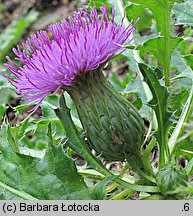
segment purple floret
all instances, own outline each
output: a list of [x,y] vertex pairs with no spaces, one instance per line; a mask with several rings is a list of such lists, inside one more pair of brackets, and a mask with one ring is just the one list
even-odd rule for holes
[[[103,16],[98,15],[96,8],[92,8],[90,12],[85,7],[73,13],[73,16],[68,16],[68,21],[64,20],[61,22],[49,26],[49,34],[45,31],[42,30],[31,36],[26,42],[22,44],[22,49],[18,46],[12,50],[17,55],[16,59],[22,62],[22,66],[16,65],[8,56],[7,59],[10,64],[5,64],[5,67],[10,70],[13,76],[8,78],[11,83],[15,86],[18,92],[25,101],[27,103],[36,104],[35,108],[37,108],[43,99],[49,94],[57,91],[64,86],[71,86],[76,78],[103,65],[116,56],[125,50],[124,46],[130,43],[132,39],[128,39],[135,28],[131,26],[131,22],[127,28],[123,28],[123,18],[120,24],[116,25],[114,20],[115,16],[114,8],[110,17],[106,7],[104,5],[100,8]],[[51,38],[47,35],[51,34]]]

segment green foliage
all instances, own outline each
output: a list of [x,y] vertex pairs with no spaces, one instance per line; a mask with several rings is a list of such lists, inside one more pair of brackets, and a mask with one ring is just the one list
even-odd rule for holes
[[193,71],[193,55],[191,54],[189,54],[185,56],[184,57],[187,63],[191,68]]
[[[155,18],[156,23],[157,33],[162,37],[149,42],[150,53],[151,51],[157,57],[159,62],[162,66],[164,70],[164,74],[165,82],[166,85],[169,85],[170,80],[169,73],[169,67],[171,55],[171,53],[175,47],[178,43],[171,38],[170,35],[170,17],[171,9],[175,1],[176,0],[156,0],[152,2],[152,0],[142,1],[144,0],[131,0],[131,2],[135,3],[140,4],[148,8],[153,14]],[[157,54],[158,49],[159,50],[159,54],[157,56]],[[161,16],[159,15],[162,14]]]
[[[165,165],[165,155],[163,154],[162,156],[162,152],[166,154],[168,154],[168,150],[166,144],[165,146],[165,142],[167,142],[167,137],[169,124],[171,123],[170,121],[171,113],[168,112],[167,108],[168,92],[166,87],[160,85],[160,84],[154,72],[150,68],[143,64],[139,64],[140,71],[142,72],[143,76],[147,79],[146,81],[150,88],[153,95],[153,99],[148,103],[155,112],[157,119],[158,123],[158,127],[155,135],[159,143],[160,150],[160,154],[159,158],[160,166],[161,167]],[[163,148],[164,150],[161,149]]]
[[188,119],[190,115],[191,109],[192,111],[193,99],[193,87],[191,87],[191,88],[188,99],[187,100],[184,106],[183,107],[183,108],[180,118],[179,118],[175,128],[168,142],[169,148],[170,148],[170,152],[173,154],[177,144],[177,140],[178,136],[182,134],[183,130],[184,123],[187,122]]
[[182,108],[183,110],[182,104],[186,104],[185,103],[188,97],[189,93],[189,89],[179,88],[180,89],[176,88],[175,88],[171,90],[175,90],[170,93],[170,96],[168,100],[169,108],[173,113],[177,118],[180,117],[181,112],[182,114]]
[[97,8],[100,8],[102,4],[104,4],[108,6],[108,0],[90,0],[89,5],[89,6],[93,7],[93,6]]
[[[153,99],[146,101],[155,112],[157,121],[157,128],[154,133],[159,145],[159,159],[160,167],[164,166],[165,162],[170,159],[170,152],[173,146],[172,154],[174,152],[178,144],[178,139],[182,134],[185,129],[183,128],[184,122],[188,121],[189,115],[191,108],[191,101],[192,95],[190,91],[192,83],[189,78],[192,78],[192,58],[191,54],[187,54],[189,50],[188,43],[180,37],[173,36],[171,31],[172,19],[170,16],[171,12],[176,15],[177,20],[179,16],[176,12],[176,6],[182,4],[181,2],[174,4],[175,0],[169,1],[152,1],[130,0],[128,8],[136,8],[136,13],[144,8],[150,10],[153,14],[156,22],[157,36],[153,37],[155,31],[153,25],[149,26],[152,32],[148,37],[136,38],[136,42],[137,46],[127,47],[130,49],[138,50],[143,63],[147,61],[151,67],[157,67],[157,62],[163,69],[164,75],[162,71],[158,72],[161,68],[155,70],[150,68],[148,69],[140,64],[139,67],[144,77],[144,81],[146,81],[150,88]],[[133,91],[139,91],[142,85],[134,80],[137,85],[133,86],[133,80],[127,87],[133,89]],[[177,124],[171,124],[171,113],[168,112],[169,108],[173,113],[178,121]],[[127,16],[131,19],[134,19],[136,15],[131,13]],[[172,74],[171,72],[170,59],[172,67],[177,70]],[[154,123],[153,119],[147,118],[152,123]],[[163,77],[165,80],[165,87],[162,81]],[[145,25],[148,21],[141,20]],[[148,54],[152,54],[156,57],[153,58]],[[186,55],[182,57],[181,53],[185,53]],[[190,7],[183,11],[185,12],[190,9]],[[175,77],[176,73],[179,74],[177,78]],[[180,152],[176,150],[179,156]],[[188,1],[184,4],[189,4]],[[173,84],[169,85],[170,81]],[[140,99],[142,98],[143,90]],[[162,147],[164,153],[162,154]],[[163,163],[161,162],[163,158]]]
[[[142,116],[143,117],[151,121],[152,119],[152,113],[151,109],[147,106],[147,102],[151,99],[151,94],[146,83],[143,82],[142,76],[138,68],[137,61],[139,61],[139,57],[137,52],[135,51],[137,50],[131,50],[127,49],[123,54],[123,55],[127,60],[129,64],[130,68],[129,73],[132,74],[132,78],[130,82],[126,86],[123,92],[129,95],[136,95],[137,97],[141,102],[142,103],[138,102],[141,104],[140,109],[139,111]],[[115,19],[117,23],[121,23],[120,22],[124,13],[124,4],[123,2],[118,0],[114,1],[108,0],[108,4],[113,4],[115,8],[116,15]],[[136,18],[135,14],[127,12],[127,9],[126,12],[126,16],[128,16],[133,20],[137,19]],[[125,19],[125,26],[129,25],[129,20]],[[138,43],[138,40],[136,40],[136,43]]]
[[[96,187],[90,188],[87,187],[83,179],[77,172],[74,161],[65,154],[63,150],[62,145],[57,146],[53,144],[53,139],[51,133],[52,133],[50,124],[48,130],[48,134],[49,140],[45,156],[43,159],[35,158],[17,153],[9,142],[12,138],[8,131],[8,127],[4,123],[1,128],[2,132],[2,139],[0,149],[2,153],[0,159],[0,190],[6,199],[50,199],[102,199],[104,196],[104,184],[97,185]],[[16,147],[17,143],[14,144]]]
[[[137,49],[148,52],[152,53],[158,60],[159,64],[164,67],[165,62],[166,63],[165,59],[165,55],[167,51],[166,52],[166,48],[164,44],[164,37],[159,37],[151,39],[150,39],[147,41],[142,45],[140,45],[137,47],[135,48]],[[170,59],[173,52],[177,45],[183,40],[182,38],[174,37],[170,37],[170,50],[168,55],[169,59]]]
[[136,27],[138,31],[142,31],[148,29],[152,24],[152,20],[153,16],[151,12],[145,7],[142,5],[129,4],[125,9],[128,21],[129,20],[137,20],[138,17],[140,17],[140,20],[138,22]]
[[[161,35],[165,35],[165,33],[167,32],[167,28],[170,26],[167,26],[168,22],[168,15],[170,15],[170,12],[173,5],[175,1],[176,0],[154,0],[156,1],[148,0],[145,1],[141,0],[130,0],[130,2],[131,2],[142,5],[145,7],[149,8],[149,10],[151,10],[154,15],[156,22],[157,30]],[[161,16],[159,15],[162,14]]]
[[157,183],[159,188],[162,193],[168,193],[168,194],[172,191],[176,190],[179,186],[187,186],[188,182],[188,179],[186,171],[180,167],[172,164],[170,164],[166,166],[159,170],[156,176]]
[[0,104],[0,123],[2,121],[4,114],[7,108],[4,106]]
[[117,73],[114,73],[110,74],[110,75],[108,79],[111,84],[119,91],[122,92],[125,88],[127,85],[132,79],[133,78],[131,74],[129,74],[125,77],[124,78],[124,79],[120,81],[119,79],[119,75]]
[[8,26],[6,28],[0,35],[0,59],[1,61],[4,57],[4,56],[12,47],[22,35],[27,27],[37,19],[37,17],[38,13],[36,11],[32,11],[25,17],[20,18],[22,19],[17,20],[13,20],[11,24]]
[[126,87],[124,91],[125,93],[129,94],[133,94],[137,95],[142,102],[142,105],[139,111],[141,115],[141,116],[150,121],[152,121],[152,112],[151,108],[147,105],[148,101],[152,98],[152,96],[149,90],[148,86],[141,78],[140,73],[138,73],[138,75],[133,79],[132,79]]
[[175,3],[173,7],[173,12],[174,12],[177,19],[177,23],[178,25],[193,26],[193,22],[192,11],[193,10],[192,5],[193,1],[191,0],[187,0],[183,3]]
[[186,160],[190,161],[192,159],[193,155],[193,142],[190,138],[189,140],[185,140],[181,141],[178,145],[177,154],[175,154],[179,157],[182,156],[185,158],[186,158]]
[[[99,10],[102,4],[107,5],[109,12],[114,5],[115,11],[115,21],[118,26],[125,12],[124,27],[128,25],[131,20],[135,21],[139,17],[141,18],[136,25],[136,30],[132,36],[136,35],[134,44],[127,47],[126,51],[119,57],[127,61],[128,70],[121,78],[115,70],[110,74],[109,79],[113,86],[128,99],[132,99],[133,105],[137,107],[147,126],[147,132],[144,143],[143,160],[144,170],[136,166],[127,154],[127,160],[131,164],[130,168],[139,175],[123,175],[121,170],[119,176],[112,174],[91,152],[86,143],[85,135],[74,104],[67,92],[59,100],[59,95],[48,96],[41,104],[41,113],[38,119],[29,116],[15,125],[9,125],[6,111],[12,109],[18,119],[27,113],[26,109],[31,107],[27,104],[20,104],[12,108],[9,104],[11,99],[17,98],[15,89],[0,75],[0,120],[1,124],[0,139],[0,199],[28,199],[32,200],[41,199],[124,199],[133,195],[134,191],[139,191],[148,193],[144,199],[165,199],[168,195],[172,198],[182,198],[187,199],[191,198],[193,184],[187,180],[193,173],[193,129],[192,125],[193,119],[193,57],[192,28],[193,24],[192,11],[192,0],[109,0],[90,0],[89,6],[95,6]],[[25,31],[38,17],[38,12],[32,11],[27,15],[18,20],[13,20],[0,35],[0,71],[10,74],[3,66],[5,56],[21,37]],[[159,151],[158,168],[148,159],[157,146]],[[75,153],[83,157],[86,162],[84,166],[79,167],[70,156]],[[183,157],[187,160],[185,168],[180,167],[176,162],[179,157]],[[106,187],[109,182],[113,183],[107,191],[109,196],[105,192]],[[0,4],[0,19],[1,17],[2,4]],[[100,141],[100,135],[95,139]],[[92,117],[91,121],[96,121]]]

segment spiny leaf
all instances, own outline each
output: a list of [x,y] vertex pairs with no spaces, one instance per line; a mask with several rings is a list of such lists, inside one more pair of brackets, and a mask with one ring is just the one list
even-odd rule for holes
[[181,133],[184,125],[184,122],[186,122],[189,115],[192,109],[193,99],[193,88],[192,86],[191,91],[190,90],[189,96],[183,108],[182,113],[173,132],[168,142],[168,143],[170,150],[171,154],[172,152],[173,154],[176,147],[177,143],[176,144],[177,139]]
[[86,185],[82,177],[78,173],[74,161],[65,154],[61,145],[56,146],[52,143],[51,126],[48,126],[48,134],[49,140],[48,147],[44,159],[34,158],[16,153],[12,148],[7,138],[11,134],[7,134],[8,129],[7,125],[3,124],[1,128],[2,138],[1,142],[0,149],[2,153],[0,159],[0,193],[3,193],[6,199],[42,199],[46,200],[53,199],[102,199],[104,196],[104,185],[107,183],[105,182],[95,186],[99,189],[95,189],[95,187],[89,188]]
[[[166,87],[160,85],[160,84],[153,70],[144,64],[140,63],[139,68],[141,72],[146,79],[146,81],[150,88],[152,93],[153,97],[149,104],[155,112],[157,118],[158,126],[157,130],[155,135],[158,141],[160,150],[159,153],[161,154],[165,153],[166,155],[168,152],[167,146],[168,128],[171,123],[170,119],[171,115],[171,113],[169,113],[167,109],[168,91]],[[165,157],[164,155],[160,155],[164,162]],[[163,164],[160,165],[161,166],[165,165],[163,161]]]
[[[158,59],[159,63],[163,66],[164,72],[165,85],[168,86],[170,83],[170,73],[169,68],[171,56],[171,52],[173,49],[173,40],[170,39],[170,19],[171,9],[175,1],[176,0],[153,0],[155,1],[149,0],[144,1],[142,0],[131,0],[131,2],[135,3],[140,4],[150,9],[154,15],[156,22],[157,32],[160,34],[161,38],[157,40],[156,39],[157,44],[153,43],[154,44],[150,44],[151,51]],[[158,51],[159,49],[159,54],[158,55]]]
[[[193,59],[191,54],[183,56],[184,60],[180,55],[180,57],[184,70],[180,71],[180,73],[176,76],[174,81],[179,83],[179,87],[184,88],[188,90],[190,89],[187,99],[182,108],[182,110],[181,114],[173,131],[168,142],[169,147],[171,153],[174,153],[177,148],[178,145],[179,147],[178,151],[177,149],[177,154],[189,155],[187,156],[190,157],[190,156],[189,152],[179,153],[182,152],[180,147],[181,145],[186,146],[186,148],[182,147],[186,150],[189,151],[188,146],[187,144],[183,144],[189,142],[188,140],[184,140],[184,139],[179,142],[178,141],[179,136],[183,134],[187,128],[184,127],[184,123],[188,121],[191,111],[192,113],[193,95],[193,89],[192,85],[193,79],[193,66],[192,61]],[[184,98],[180,101],[182,105],[184,100]],[[186,62],[185,63],[184,59],[186,60]]]
[[[138,45],[135,49],[144,51],[152,53],[158,60],[160,64],[160,65],[164,66],[165,62],[165,54],[166,50],[165,49],[164,42],[165,38],[163,37],[158,37],[156,38],[152,38],[148,40],[144,43],[140,45]],[[170,37],[170,44],[169,57],[170,59],[173,52],[176,47],[183,39],[178,37]]]
[[[170,91],[169,101],[168,99],[169,109],[174,113],[175,117],[179,118],[182,111],[185,103],[188,97],[189,93],[189,89],[180,88],[178,89],[173,86],[172,91],[171,93]],[[183,82],[182,78],[179,82],[181,81]]]
[[[146,81],[151,90],[153,97],[149,103],[149,104],[155,112],[158,118],[159,123],[163,123],[158,125],[163,126],[167,127],[168,121],[171,116],[171,112],[170,114],[167,109],[168,91],[166,87],[160,85],[160,84],[153,70],[144,64],[140,63],[139,66],[139,68],[142,73],[147,80]],[[163,130],[166,131],[166,128]],[[163,124],[164,122],[164,126]]]

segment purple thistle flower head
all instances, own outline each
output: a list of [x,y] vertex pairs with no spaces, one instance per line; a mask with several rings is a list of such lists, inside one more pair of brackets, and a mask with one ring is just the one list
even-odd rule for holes
[[5,67],[11,71],[13,77],[7,77],[11,83],[15,86],[18,92],[27,103],[36,104],[35,108],[37,108],[43,99],[49,94],[57,91],[64,86],[71,86],[75,82],[76,78],[84,74],[101,67],[111,59],[118,55],[125,50],[124,46],[131,42],[130,36],[134,29],[130,22],[129,27],[123,28],[123,18],[120,24],[116,25],[114,20],[115,16],[115,12],[113,8],[111,17],[104,5],[100,8],[103,16],[99,16],[96,9],[92,8],[90,12],[85,7],[73,13],[73,16],[68,16],[68,21],[64,20],[60,23],[53,24],[48,27],[52,37],[50,39],[47,32],[42,30],[31,36],[26,42],[22,44],[22,49],[18,46],[12,50],[17,55],[16,59],[22,62],[22,66],[17,66],[8,56],[7,58],[10,64],[5,64]]

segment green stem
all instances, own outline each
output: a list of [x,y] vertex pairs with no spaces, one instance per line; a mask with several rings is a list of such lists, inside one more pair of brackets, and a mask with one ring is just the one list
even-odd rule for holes
[[86,170],[78,170],[78,173],[82,176],[88,178],[90,178],[100,180],[104,180],[105,178],[105,176],[100,173],[96,174],[97,173],[90,173],[89,170],[90,169]]
[[133,195],[135,191],[134,191],[130,189],[125,189],[125,190],[119,193],[110,199],[113,200],[122,200]]
[[165,147],[164,149],[165,141],[165,135],[163,134],[163,130],[161,133],[162,136],[159,144],[159,164],[158,165],[159,169],[160,169],[165,166]]
[[[171,48],[170,39],[170,8],[169,1],[166,1],[165,10],[165,15],[164,13],[165,19],[165,24],[166,22],[165,28],[161,34],[164,37],[165,41],[164,46],[165,44],[165,51],[163,68],[164,70],[164,75],[165,85],[166,87],[170,85],[170,61],[171,57],[170,52]],[[168,141],[166,137],[166,135],[163,130],[161,133],[162,133],[161,142],[159,146],[160,147],[159,152],[159,168],[161,168],[165,165],[167,161],[170,161],[170,154],[168,145]]]
[[156,144],[157,140],[156,142],[156,139],[152,138],[148,145],[147,146],[143,154],[143,164],[146,171],[153,176],[155,175],[151,164],[149,160],[149,157],[150,153]]
[[165,39],[165,64],[163,65],[164,67],[164,72],[165,86],[169,86],[170,84],[170,73],[169,69],[170,65],[170,57],[171,59],[170,52],[170,16],[169,1],[166,1],[166,3],[165,8],[166,6],[165,13],[165,19],[166,25],[165,30],[163,35]]
[[128,169],[129,168],[129,164],[126,160],[125,167],[124,165],[119,174],[119,177],[123,177],[123,176]]
[[171,160],[171,157],[168,144],[168,140],[166,136],[166,134],[165,136],[163,132],[162,134],[161,145],[158,147],[162,146],[161,147],[159,150],[159,165],[158,163],[159,169],[160,169],[166,165],[167,162],[168,164]]
[[166,136],[163,132],[162,130],[162,137],[160,141],[159,150],[159,165],[158,163],[159,169],[160,169],[165,166],[167,162],[169,163],[171,159],[171,157],[168,144],[168,140]]
[[153,192],[159,192],[158,188],[155,186],[145,186],[134,184],[132,184],[123,180],[118,176],[117,176],[112,173],[104,166],[102,164],[95,156],[90,153],[90,149],[89,151],[87,148],[82,151],[80,150],[79,146],[75,145],[74,146],[71,142],[67,141],[66,144],[66,145],[79,154],[86,160],[87,160],[88,164],[92,165],[94,169],[103,174],[108,179],[111,181],[115,181],[118,184],[124,187],[129,188],[136,191],[142,191],[155,193]]
[[87,160],[88,164],[92,165],[97,171],[101,173],[107,177],[107,179],[112,180],[121,185],[124,187],[132,189],[136,191],[157,192],[159,191],[157,187],[155,186],[143,186],[129,183],[123,180],[116,176],[112,173],[104,166],[101,163],[91,152],[87,145],[85,144],[84,140],[80,138],[80,135],[73,122],[71,118],[70,111],[68,107],[66,105],[64,96],[62,95],[60,99],[60,108],[56,109],[55,110],[56,115],[57,115],[66,131],[66,135],[70,139],[66,141],[66,145],[70,146],[69,147],[80,155]]

